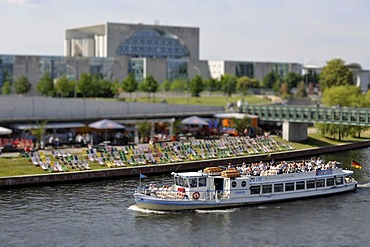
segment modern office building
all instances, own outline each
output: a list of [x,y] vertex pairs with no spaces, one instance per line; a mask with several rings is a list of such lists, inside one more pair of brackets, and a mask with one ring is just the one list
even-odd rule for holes
[[[0,55],[0,87],[6,80],[10,81],[18,78],[23,75],[27,77],[33,86],[32,88],[33,94],[40,78],[48,71],[53,79],[66,75],[70,78],[78,79],[82,73],[98,75],[105,79],[122,81],[129,73],[133,73],[135,77],[139,82],[151,74],[160,84],[165,80],[190,79],[199,74],[204,78],[219,78],[227,73],[238,77],[245,76],[262,80],[267,73],[273,71],[283,77],[290,72],[302,73],[304,66],[298,63],[273,62],[235,61],[213,61],[199,60],[200,46],[200,29],[196,27],[164,26],[157,23],[153,25],[139,24],[105,23],[103,24],[67,29],[65,33],[65,56],[39,56],[17,55]],[[369,83],[369,71],[362,70],[360,66],[352,66],[357,78],[361,78],[361,88],[366,88]]]

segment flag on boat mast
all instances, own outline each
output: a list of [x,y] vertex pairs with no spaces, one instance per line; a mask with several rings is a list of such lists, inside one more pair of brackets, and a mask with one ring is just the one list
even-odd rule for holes
[[358,162],[352,159],[351,163],[351,167],[358,168],[358,169],[362,169],[362,164],[361,164]]
[[140,179],[147,178],[147,176],[143,175],[145,174],[140,173]]

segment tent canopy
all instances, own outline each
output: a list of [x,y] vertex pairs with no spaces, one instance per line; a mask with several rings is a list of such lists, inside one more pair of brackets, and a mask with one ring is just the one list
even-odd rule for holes
[[106,129],[104,130],[111,129],[124,129],[125,127],[125,126],[114,121],[107,119],[103,119],[89,124],[89,127],[95,129]]
[[183,124],[192,125],[208,125],[208,122],[201,118],[197,116],[194,116],[190,117],[183,119],[181,123]]

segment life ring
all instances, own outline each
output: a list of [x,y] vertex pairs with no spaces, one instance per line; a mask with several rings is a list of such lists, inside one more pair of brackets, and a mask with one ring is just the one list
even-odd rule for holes
[[198,192],[194,192],[192,195],[192,196],[194,200],[198,200],[200,197],[200,193]]
[[185,193],[183,192],[179,192],[177,193],[178,197],[183,198],[185,197]]

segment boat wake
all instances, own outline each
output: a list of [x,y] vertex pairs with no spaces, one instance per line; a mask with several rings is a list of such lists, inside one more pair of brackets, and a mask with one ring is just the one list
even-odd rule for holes
[[358,187],[361,188],[370,188],[370,182],[362,184],[358,184]]
[[239,210],[238,208],[232,208],[228,209],[224,209],[210,210],[201,210],[199,209],[194,211],[197,213],[230,213],[235,212]]
[[136,206],[138,205],[133,205],[129,207],[128,210],[131,210],[144,213],[160,214],[166,214],[171,212],[160,211],[145,209],[143,209]]

